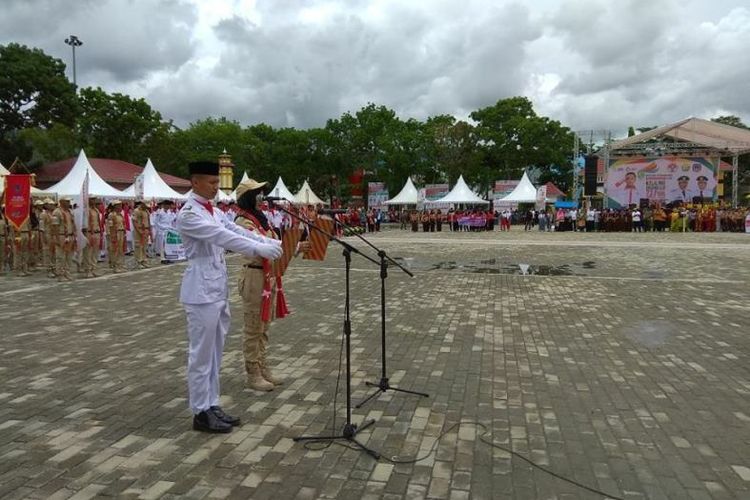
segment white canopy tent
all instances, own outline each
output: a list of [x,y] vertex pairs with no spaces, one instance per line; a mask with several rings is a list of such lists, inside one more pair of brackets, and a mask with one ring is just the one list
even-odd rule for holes
[[217,203],[222,202],[227,203],[234,202],[235,200],[233,193],[228,194],[224,193],[221,189],[219,189],[215,198],[214,197],[214,202]]
[[281,177],[279,177],[276,184],[269,193],[269,196],[277,197],[278,198],[282,198],[292,203],[296,203],[297,201],[294,195],[289,190],[286,186]]
[[59,196],[80,196],[87,173],[89,177],[88,192],[90,196],[94,196],[108,198],[119,198],[124,196],[124,193],[105,182],[93,168],[87,158],[82,148],[77,159],[71,170],[64,178],[54,185],[43,191],[45,193],[55,193]]
[[[185,200],[186,196],[176,191],[172,188],[164,181],[156,170],[149,158],[142,172],[143,178],[143,198],[147,200],[163,200],[167,199],[174,200]],[[135,187],[135,183],[122,191],[123,197],[136,198]]]
[[320,199],[312,190],[309,185],[308,181],[306,180],[303,185],[294,197],[297,203],[308,205],[317,205],[319,204],[328,205],[328,203]]
[[537,199],[537,188],[532,184],[525,171],[521,180],[514,190],[499,201],[504,202],[527,203],[535,203]]
[[8,171],[0,162],[0,177],[3,176],[9,175],[10,173],[9,169]]
[[456,184],[448,194],[442,198],[432,201],[425,201],[425,205],[436,204],[489,204],[489,201],[483,199],[471,190],[463,179],[463,176],[460,176]]
[[401,191],[396,196],[385,202],[388,205],[416,205],[418,202],[418,192],[412,181],[411,177],[409,177]]

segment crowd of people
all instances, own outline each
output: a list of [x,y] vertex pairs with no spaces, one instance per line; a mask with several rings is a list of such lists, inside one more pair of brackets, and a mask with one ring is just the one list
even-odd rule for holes
[[[72,281],[77,273],[82,278],[92,278],[101,275],[105,264],[111,274],[150,267],[154,262],[167,264],[171,262],[165,252],[166,235],[169,231],[176,232],[176,221],[180,206],[169,199],[157,203],[150,201],[111,200],[107,202],[95,197],[89,198],[87,207],[78,207],[71,198],[64,197],[56,201],[50,198],[33,199],[28,219],[17,229],[5,218],[4,207],[0,206],[0,276],[12,271],[19,276],[29,276],[34,272],[42,271],[59,281]],[[292,224],[292,217],[284,211],[271,207],[266,203],[263,208],[270,224],[279,235]],[[233,222],[239,213],[236,203],[217,202],[217,215],[224,222]],[[291,207],[303,216],[314,216],[316,207]]]
[[549,207],[543,210],[532,209],[526,210],[484,210],[480,209],[466,210],[404,210],[397,214],[388,211],[388,221],[398,221],[402,230],[410,229],[415,232],[439,232],[445,227],[451,231],[510,231],[512,225],[522,225],[526,231],[534,230],[543,231],[620,232],[744,232],[750,209],[711,205],[685,205],[654,206],[613,209],[590,208],[586,209],[572,208],[568,209]]

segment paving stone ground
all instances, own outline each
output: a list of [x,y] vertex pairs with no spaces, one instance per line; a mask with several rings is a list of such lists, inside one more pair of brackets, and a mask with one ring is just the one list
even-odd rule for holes
[[[289,383],[270,394],[243,389],[240,303],[232,296],[234,318],[222,369],[223,406],[245,423],[229,435],[213,436],[193,432],[186,404],[185,369],[185,318],[176,298],[183,265],[172,265],[91,280],[57,284],[38,273],[30,278],[0,277],[0,498],[297,498],[593,499],[604,497],[565,482],[484,441],[510,449],[559,474],[616,497],[631,499],[750,499],[750,236],[742,234],[544,234],[514,230],[510,233],[413,233],[390,229],[372,238],[416,272],[413,280],[391,267],[388,279],[388,370],[393,386],[430,393],[429,399],[388,391],[353,413],[353,422],[377,421],[357,438],[386,457],[378,461],[361,452],[340,446],[306,448],[292,437],[340,432],[345,415],[342,379],[333,429],[333,401],[339,364],[343,311],[343,276],[341,251],[331,245],[326,262],[293,262],[285,286],[294,315],[272,325],[270,358]],[[364,383],[380,379],[379,281],[377,268],[354,256],[352,278],[352,389],[355,403],[371,393]],[[422,459],[415,463],[389,463],[393,456]],[[237,275],[239,258],[229,257],[230,274]],[[480,422],[456,426],[436,442],[441,433],[460,421]]]

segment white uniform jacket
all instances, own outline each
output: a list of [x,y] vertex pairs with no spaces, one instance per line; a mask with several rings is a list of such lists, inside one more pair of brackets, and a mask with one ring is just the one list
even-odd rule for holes
[[218,207],[213,209],[213,216],[203,204],[207,201],[192,192],[177,216],[177,230],[181,235],[188,263],[182,282],[180,294],[180,302],[186,304],[204,304],[217,302],[228,299],[227,271],[224,254],[224,248],[251,257],[256,255],[257,242],[269,242],[267,238],[244,229],[229,221],[221,220]]

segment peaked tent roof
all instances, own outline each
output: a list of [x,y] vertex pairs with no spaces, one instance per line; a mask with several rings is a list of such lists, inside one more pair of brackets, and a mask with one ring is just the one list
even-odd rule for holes
[[418,192],[411,179],[411,177],[409,177],[401,191],[394,197],[384,203],[390,205],[407,204],[417,204],[418,200]]
[[294,195],[288,189],[280,176],[279,177],[276,184],[270,191],[269,195],[274,197],[283,198],[288,201],[293,203],[297,202]]
[[525,171],[519,183],[514,189],[513,191],[499,201],[506,202],[532,203],[536,202],[537,189],[530,181],[526,172]]
[[214,202],[217,203],[222,202],[227,203],[231,202],[236,201],[233,195],[234,193],[227,194],[225,193],[220,189],[219,189],[216,196],[215,195]]
[[707,120],[692,117],[660,127],[609,144],[609,151],[623,149],[629,146],[663,136],[727,152],[733,154],[741,154],[750,153],[750,130],[744,129]]
[[314,205],[321,204],[328,205],[328,203],[320,199],[311,189],[307,180],[305,181],[300,189],[295,195],[296,202],[301,204],[310,205]]
[[89,175],[89,182],[88,191],[90,195],[103,197],[114,198],[122,197],[124,193],[105,182],[93,168],[90,164],[82,148],[73,167],[67,175],[60,181],[43,191],[49,193],[56,193],[60,196],[80,196],[87,171]]
[[447,195],[440,199],[424,203],[435,203],[480,204],[489,204],[489,201],[483,199],[473,192],[468,186],[461,175],[453,188]]
[[[0,165],[0,196],[4,191],[4,186],[5,182],[1,178],[12,173],[1,164]],[[47,193],[47,192],[41,190],[31,185],[31,195],[41,195]]]
[[[186,199],[186,195],[179,193],[170,187],[162,178],[156,170],[149,157],[142,173],[143,177],[144,199],[165,199],[182,200]],[[123,190],[123,196],[131,197],[135,197],[135,183]]]

